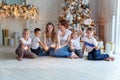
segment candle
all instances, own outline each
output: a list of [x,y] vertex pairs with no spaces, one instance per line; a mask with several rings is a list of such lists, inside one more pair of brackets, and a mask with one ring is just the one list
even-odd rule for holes
[[11,38],[9,40],[8,38],[9,44],[9,46],[14,46],[14,40],[15,39]]

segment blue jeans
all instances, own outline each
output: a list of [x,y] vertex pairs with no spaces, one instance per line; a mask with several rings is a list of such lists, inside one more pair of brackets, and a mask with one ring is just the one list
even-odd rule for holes
[[36,49],[31,49],[32,52],[39,56],[47,56],[48,54],[40,47]]
[[70,49],[70,52],[74,52],[79,58],[83,58],[83,54],[81,50],[82,49]]
[[53,51],[55,52],[50,53],[51,56],[56,57],[70,57],[71,56],[71,52],[69,52],[69,46],[66,46],[59,49]]
[[101,54],[100,48],[99,50],[93,49],[93,51],[89,52],[87,57],[89,61],[90,60],[103,60],[109,57],[109,55],[107,54]]
[[50,47],[49,46],[48,52],[47,50],[46,54],[49,55],[54,52],[54,48]]

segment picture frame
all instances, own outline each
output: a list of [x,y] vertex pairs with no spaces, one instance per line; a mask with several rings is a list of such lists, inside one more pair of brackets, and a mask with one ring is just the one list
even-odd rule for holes
[[15,4],[22,5],[26,5],[26,0],[0,0],[1,3],[4,4],[9,4],[10,5]]

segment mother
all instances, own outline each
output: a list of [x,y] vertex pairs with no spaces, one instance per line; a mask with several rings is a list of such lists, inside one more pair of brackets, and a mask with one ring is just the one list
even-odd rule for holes
[[[69,30],[67,29],[69,28],[68,24],[66,20],[61,20],[59,21],[58,30],[59,28],[58,35],[58,41],[57,46],[53,53],[49,54],[52,56],[57,57],[63,57],[74,58],[78,58],[78,56],[76,54],[69,52],[69,47],[70,37],[72,32]],[[54,34],[53,33],[53,35],[54,35]]]

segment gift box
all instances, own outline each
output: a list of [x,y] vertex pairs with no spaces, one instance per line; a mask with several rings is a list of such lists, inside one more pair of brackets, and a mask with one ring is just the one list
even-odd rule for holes
[[105,53],[108,54],[113,54],[114,48],[114,43],[110,42],[107,42],[105,46]]

